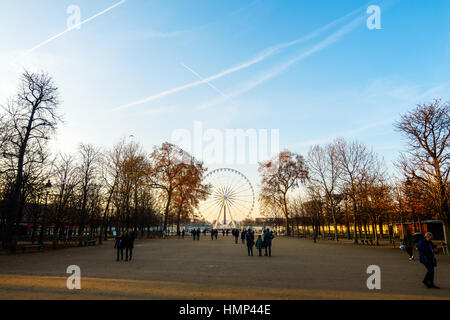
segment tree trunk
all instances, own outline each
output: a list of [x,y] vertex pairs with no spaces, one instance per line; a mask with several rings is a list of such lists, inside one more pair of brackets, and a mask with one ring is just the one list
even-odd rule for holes
[[177,231],[177,235],[179,238],[181,233],[180,230],[180,226],[181,214],[182,210],[182,206],[181,204],[177,213],[177,228],[176,226]]
[[335,240],[336,242],[340,241],[338,239],[338,235],[337,224],[336,217],[335,208],[332,207],[332,214],[334,226],[334,230]]
[[[357,212],[356,203],[357,202],[353,201],[353,209],[354,227],[354,244],[358,244],[357,227]],[[360,232],[360,237],[361,235],[361,230]]]
[[170,190],[168,193],[168,197],[165,210],[164,218],[164,222],[163,231],[167,231],[167,227],[168,221],[169,211],[171,199],[172,193]]
[[288,211],[287,204],[286,194],[284,194],[283,202],[284,206],[284,212],[286,221],[285,225],[286,229],[286,235],[289,236],[290,236],[289,219],[289,215]]
[[58,235],[60,228],[61,224],[58,220],[55,224],[54,232],[53,233],[53,238],[52,247],[54,250],[57,248],[59,237],[59,233]]

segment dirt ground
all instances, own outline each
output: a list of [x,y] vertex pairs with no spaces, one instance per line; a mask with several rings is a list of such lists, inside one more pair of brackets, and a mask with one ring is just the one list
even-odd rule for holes
[[[273,257],[247,256],[246,247],[240,243],[235,245],[233,238],[220,235],[217,241],[210,240],[209,236],[201,237],[201,241],[194,241],[189,237],[183,239],[136,240],[133,261],[116,261],[112,240],[97,246],[12,255],[0,255],[0,299],[450,299],[450,257],[439,255],[436,273],[436,283],[441,289],[428,289],[421,283],[426,269],[417,261],[409,261],[406,253],[394,248],[381,248],[334,244],[333,242],[323,242],[315,244],[309,239],[274,238]],[[81,290],[69,290],[66,286],[67,277],[66,270],[69,265],[78,265],[81,269]],[[367,290],[366,281],[369,276],[366,272],[368,265],[378,265],[381,269],[381,290]]]

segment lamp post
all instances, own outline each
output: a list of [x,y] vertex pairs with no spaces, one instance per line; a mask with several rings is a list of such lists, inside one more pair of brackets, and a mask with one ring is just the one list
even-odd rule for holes
[[[51,182],[49,179],[45,186],[46,193],[45,202],[45,207],[47,211],[48,209],[48,197],[50,189],[52,186]],[[42,216],[41,229],[39,241],[39,245],[43,245],[43,236],[45,228],[44,224],[45,220],[45,216],[44,215]]]

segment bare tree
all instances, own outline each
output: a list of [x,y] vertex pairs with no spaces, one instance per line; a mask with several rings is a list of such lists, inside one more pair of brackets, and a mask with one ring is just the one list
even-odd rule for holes
[[14,180],[9,199],[10,207],[9,214],[7,218],[7,231],[6,240],[11,251],[15,251],[18,237],[18,223],[22,220],[24,199],[23,200],[24,168],[31,163],[43,163],[45,158],[44,147],[56,128],[61,119],[57,112],[59,104],[58,90],[50,76],[46,72],[35,73],[24,70],[16,97],[4,107],[6,128],[7,138],[3,140],[3,157],[8,160],[14,171]]
[[342,170],[342,182],[343,184],[342,189],[346,196],[350,198],[352,202],[354,229],[354,244],[358,243],[357,231],[358,219],[358,193],[359,183],[363,177],[364,172],[366,172],[366,168],[370,167],[374,160],[374,156],[373,152],[368,150],[366,146],[361,143],[356,141],[349,143],[343,139],[339,139],[335,142],[336,146],[336,150],[338,154],[339,164]]
[[361,178],[358,184],[358,196],[361,207],[361,211],[369,217],[372,225],[373,233],[373,237],[377,246],[379,245],[379,239],[377,229],[380,220],[391,208],[392,202],[390,196],[390,187],[386,182],[384,166],[378,159],[375,159],[362,173]]
[[102,180],[106,187],[107,191],[106,198],[106,202],[103,213],[103,217],[100,230],[98,239],[100,244],[101,244],[104,236],[105,241],[107,238],[107,227],[108,213],[110,209],[113,200],[113,196],[117,190],[120,179],[121,165],[123,160],[123,156],[125,145],[125,141],[121,139],[102,159]]
[[78,168],[80,182],[79,185],[79,220],[80,224],[79,235],[82,236],[84,232],[85,225],[86,225],[89,213],[88,203],[96,196],[97,187],[99,179],[99,167],[102,155],[99,148],[93,146],[88,144],[81,144],[79,150],[80,162]]
[[450,102],[444,103],[439,100],[436,100],[428,104],[419,105],[411,111],[401,116],[400,121],[395,124],[395,128],[402,133],[406,140],[408,147],[406,152],[401,154],[398,165],[407,178],[413,179],[418,183],[422,185],[427,195],[433,201],[435,210],[439,218],[445,223],[444,230],[446,243],[450,229],[448,180],[450,169],[450,150],[449,146],[450,128]]
[[329,144],[323,147],[317,145],[311,148],[308,154],[308,162],[307,160],[309,175],[309,180],[312,184],[312,186],[319,189],[323,194],[332,216],[334,227],[335,240],[338,241],[337,224],[336,213],[337,215],[337,208],[340,201],[337,195],[339,185],[338,184],[342,172],[342,168],[339,164],[339,157],[336,146],[333,144]]
[[80,182],[74,158],[72,155],[60,155],[58,160],[54,168],[53,179],[53,187],[55,190],[55,196],[54,205],[51,211],[54,225],[55,225],[53,241],[53,248],[56,249],[59,237],[59,233],[62,228],[63,223],[67,222],[68,208],[69,204],[74,201],[76,187]]

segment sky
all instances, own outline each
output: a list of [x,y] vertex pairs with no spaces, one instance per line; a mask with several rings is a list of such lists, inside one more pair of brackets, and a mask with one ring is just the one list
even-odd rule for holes
[[[392,126],[401,114],[435,98],[450,100],[450,0],[421,1],[417,0],[360,1],[244,0],[213,1],[209,0],[184,1],[97,0],[39,0],[0,0],[0,105],[13,95],[23,68],[48,71],[60,90],[63,119],[52,148],[64,152],[75,152],[80,142],[90,143],[108,148],[124,137],[140,142],[148,151],[165,141],[173,142],[173,133],[182,130],[194,136],[194,124],[199,120],[204,130],[214,129],[225,134],[227,129],[279,130],[279,150],[286,149],[306,155],[311,145],[327,143],[338,137],[357,139],[370,147],[382,157],[390,171],[405,143]],[[208,168],[233,167],[245,174],[256,188],[259,182],[257,167],[255,163],[231,164],[218,162]],[[366,22],[372,15],[366,11],[371,4],[380,7],[380,29],[369,29]],[[79,9],[81,25],[74,29],[74,15],[73,6]]]

